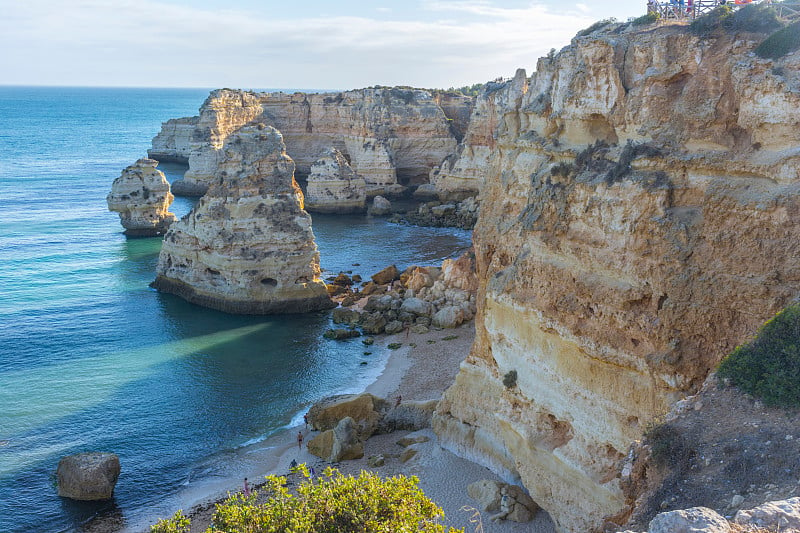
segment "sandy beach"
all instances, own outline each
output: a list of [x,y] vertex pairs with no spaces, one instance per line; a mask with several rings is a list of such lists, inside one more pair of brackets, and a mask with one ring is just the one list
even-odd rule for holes
[[[331,465],[345,473],[356,474],[362,470],[371,470],[383,476],[400,474],[417,476],[423,492],[444,510],[446,524],[470,531],[479,531],[474,512],[461,509],[477,505],[466,493],[467,485],[481,479],[501,479],[486,468],[458,457],[439,446],[434,433],[429,429],[422,432],[431,439],[417,446],[420,452],[404,464],[399,457],[403,449],[396,441],[410,433],[406,430],[374,436],[365,443],[365,458]],[[457,328],[448,330],[432,330],[424,334],[402,333],[376,338],[376,344],[384,349],[391,343],[402,343],[401,347],[391,351],[385,367],[376,381],[366,388],[366,392],[394,401],[401,395],[403,401],[437,399],[452,382],[461,363],[469,352],[474,336],[474,323],[470,321]],[[183,511],[192,518],[192,532],[204,532],[210,524],[215,504],[225,498],[228,493],[242,490],[241,478],[247,477],[256,490],[267,474],[289,475],[291,460],[314,467],[317,472],[322,472],[329,464],[308,452],[305,444],[317,433],[301,425],[281,432],[243,451],[247,456],[247,467],[239,470],[240,476],[235,483],[229,478],[197,487],[181,497]],[[479,513],[483,532],[516,532],[549,533],[555,530],[546,512],[540,511],[531,523],[519,523],[504,521],[492,522],[488,519],[492,513]],[[366,458],[383,453],[387,460],[382,467],[370,468]],[[148,524],[129,524],[123,531],[136,533],[149,530]],[[298,430],[304,434],[304,445],[299,449],[296,438]]]

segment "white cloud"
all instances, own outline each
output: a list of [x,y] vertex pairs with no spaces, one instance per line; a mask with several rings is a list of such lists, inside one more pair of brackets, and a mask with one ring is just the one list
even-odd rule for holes
[[[405,84],[428,87],[458,85],[512,75],[517,67],[531,69],[550,48],[564,46],[575,32],[593,21],[578,11],[559,13],[537,4],[519,8],[501,8],[480,0],[427,2],[417,18],[398,20],[344,14],[331,17],[291,18],[290,14],[261,13],[233,9],[209,10],[152,0],[118,0],[112,3],[99,0],[29,0],[22,2],[0,0],[0,47],[18,52],[0,57],[0,67],[7,75],[4,83],[104,85],[285,87],[348,88],[377,84]],[[448,20],[436,20],[435,15],[446,12]]]

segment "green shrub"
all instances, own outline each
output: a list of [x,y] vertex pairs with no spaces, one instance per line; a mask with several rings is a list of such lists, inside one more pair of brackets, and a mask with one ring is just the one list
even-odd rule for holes
[[794,304],[789,306],[761,327],[755,339],[738,347],[721,362],[718,371],[719,377],[727,379],[734,385],[760,399],[767,405],[786,407],[800,407],[800,304]]
[[713,32],[722,26],[725,21],[732,15],[732,8],[726,5],[717,7],[708,13],[695,19],[689,26],[689,30],[695,35],[702,38],[710,37]]
[[503,382],[504,386],[508,389],[513,388],[516,384],[518,375],[516,370],[511,370],[504,375]]
[[589,35],[594,32],[602,28],[611,24],[616,23],[616,18],[610,18],[596,22],[587,28],[580,30],[577,34],[578,37]]
[[387,347],[388,349],[393,350],[399,349],[404,344],[400,343],[391,343],[387,345]]
[[643,15],[630,21],[631,26],[637,26],[648,25],[654,23],[659,20],[660,16],[658,13],[650,13]]
[[800,20],[787,26],[779,30],[771,35],[766,39],[755,49],[755,53],[760,57],[768,59],[777,59],[784,56],[789,53],[800,49]]
[[662,423],[658,424],[654,424],[647,428],[644,434],[651,449],[651,460],[658,466],[665,467],[676,468],[688,459],[690,454],[685,439],[676,427],[668,423]]
[[150,533],[189,533],[190,529],[190,519],[186,517],[182,514],[182,510],[178,510],[170,519],[165,519],[161,520],[150,528]]
[[[296,489],[295,495],[286,488],[286,478],[270,475],[263,490],[269,495],[267,501],[259,504],[255,492],[248,498],[239,493],[232,495],[223,503],[217,505],[208,533],[238,532],[259,533],[284,532],[302,533],[423,532],[460,532],[437,523],[444,514],[440,508],[426,497],[417,485],[418,478],[400,476],[382,479],[375,474],[364,471],[357,477],[343,475],[330,467],[316,480],[311,480],[305,465],[300,465],[297,470],[305,479]],[[177,529],[153,529],[154,533],[184,532]],[[166,527],[175,517],[152,527]]]
[[776,10],[768,4],[750,4],[736,11],[728,18],[724,22],[726,29],[737,31],[760,33],[768,33],[784,26],[784,23],[779,18]]

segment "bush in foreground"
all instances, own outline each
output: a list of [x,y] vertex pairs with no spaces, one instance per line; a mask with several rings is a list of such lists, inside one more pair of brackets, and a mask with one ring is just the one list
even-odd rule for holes
[[[443,526],[437,521],[445,515],[440,508],[426,497],[417,485],[418,478],[400,476],[384,479],[375,474],[364,471],[357,477],[344,475],[329,467],[318,480],[311,479],[304,464],[296,469],[306,479],[297,487],[295,495],[285,487],[286,478],[270,475],[263,489],[269,498],[263,503],[256,503],[257,494],[246,497],[239,493],[230,496],[224,503],[217,505],[212,524],[206,533],[275,533],[282,532],[305,533],[354,533],[358,532],[393,533],[425,532],[430,533],[464,532]],[[151,533],[183,533],[188,531],[188,522],[178,511],[173,518],[161,521],[151,528]]]
[[766,405],[785,407],[800,407],[800,304],[793,304],[783,310],[761,327],[755,339],[738,347],[720,363],[718,375],[744,391],[764,401]]

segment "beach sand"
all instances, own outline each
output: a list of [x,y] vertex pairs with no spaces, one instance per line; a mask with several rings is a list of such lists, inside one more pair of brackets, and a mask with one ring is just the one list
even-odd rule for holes
[[[466,485],[481,479],[501,479],[486,468],[458,457],[438,445],[435,434],[430,429],[422,431],[432,440],[415,446],[420,452],[405,464],[398,458],[403,449],[396,442],[410,432],[403,431],[374,436],[365,443],[365,458],[332,465],[344,473],[357,474],[362,470],[371,470],[382,476],[401,474],[416,475],[424,493],[445,511],[445,524],[463,528],[468,532],[480,531],[474,522],[475,511],[464,511],[463,507],[475,507],[476,503],[467,496]],[[474,337],[474,323],[470,321],[458,328],[446,330],[432,330],[425,334],[404,333],[376,338],[376,344],[385,348],[391,343],[402,343],[400,348],[391,351],[384,370],[375,382],[367,387],[366,391],[394,402],[399,394],[404,401],[438,399],[454,379],[460,364],[468,354]],[[320,473],[330,464],[307,452],[305,445],[316,433],[302,425],[279,433],[245,451],[251,466],[241,477],[247,476],[252,487],[257,489],[266,474],[289,475],[291,460],[306,464]],[[185,513],[192,518],[192,532],[203,532],[210,524],[215,504],[225,498],[228,492],[242,491],[241,481],[233,487],[228,479],[201,488],[183,497]],[[540,511],[531,523],[518,523],[506,521],[490,522],[490,512],[479,513],[483,532],[508,532],[549,533],[556,530],[545,511]],[[367,457],[383,453],[387,460],[382,467],[368,468]],[[135,524],[125,529],[132,532],[147,531],[146,524]],[[304,445],[298,448],[296,438],[298,430],[304,434]]]

